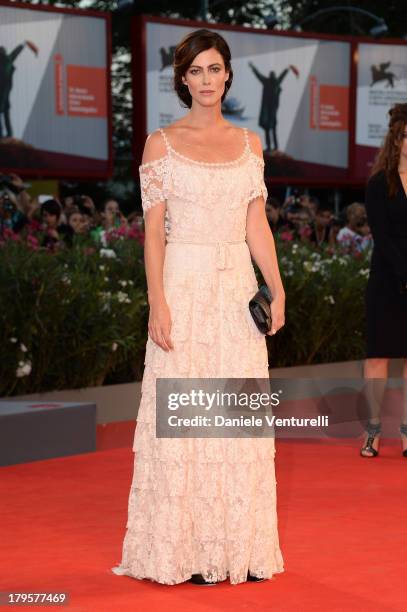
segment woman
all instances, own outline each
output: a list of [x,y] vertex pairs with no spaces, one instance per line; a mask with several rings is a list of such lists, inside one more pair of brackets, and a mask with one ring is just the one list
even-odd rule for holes
[[274,298],[272,303],[273,333],[283,326],[285,296],[279,273],[274,243],[265,212],[266,189],[263,178],[264,166],[261,143],[256,134],[234,126],[222,117],[221,106],[233,79],[229,46],[219,34],[199,29],[186,36],[175,49],[174,70],[174,90],[190,110],[182,119],[149,135],[145,146],[140,173],[145,226],[145,260],[150,310],[142,393],[133,448],[135,455],[134,475],[129,500],[129,514],[121,564],[114,572],[167,584],[190,581],[196,584],[214,584],[229,577],[232,584],[269,578],[284,570],[277,528],[274,461],[275,447],[273,438],[155,439],[155,377],[174,378],[268,377],[268,358],[265,338],[257,329],[249,314],[248,303],[258,288],[250,253],[258,264]]
[[123,214],[120,209],[119,203],[115,200],[111,198],[107,198],[102,202],[101,211],[100,209],[101,224],[92,231],[92,237],[106,245],[106,234],[115,229],[117,229],[123,226],[129,226],[126,218]]
[[387,136],[375,162],[366,190],[366,204],[368,221],[374,241],[370,273],[366,295],[367,323],[367,358],[365,362],[364,375],[367,380],[366,391],[370,414],[364,445],[361,449],[361,455],[365,457],[374,457],[378,455],[379,439],[381,430],[380,411],[388,374],[388,358],[403,358],[404,398],[404,406],[400,431],[402,443],[402,454],[407,457],[407,103],[395,105],[389,112],[390,118]]

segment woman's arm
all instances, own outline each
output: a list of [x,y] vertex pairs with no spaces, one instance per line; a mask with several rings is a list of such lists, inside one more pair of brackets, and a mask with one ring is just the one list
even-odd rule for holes
[[[246,238],[249,249],[252,256],[259,268],[267,285],[270,289],[273,299],[271,306],[272,312],[272,329],[270,334],[276,333],[284,324],[285,293],[279,270],[277,257],[274,239],[268,222],[265,210],[265,202],[263,197],[259,197],[249,203],[246,224]],[[263,157],[262,145],[260,139],[257,134],[250,133],[251,146],[254,153],[260,157]]]
[[170,338],[171,320],[169,308],[165,298],[163,283],[163,270],[165,254],[165,216],[166,204],[163,192],[163,175],[161,159],[165,156],[166,152],[161,135],[156,132],[148,137],[145,145],[140,172],[144,214],[145,235],[144,248],[144,259],[148,291],[148,301],[150,308],[148,328],[153,341],[166,351],[174,347]]
[[399,249],[392,239],[389,233],[389,226],[386,208],[392,204],[389,204],[386,186],[386,181],[383,175],[378,176],[376,175],[369,180],[366,187],[366,210],[369,224],[374,242],[383,257],[393,270],[396,276],[401,280],[407,280],[407,259]]

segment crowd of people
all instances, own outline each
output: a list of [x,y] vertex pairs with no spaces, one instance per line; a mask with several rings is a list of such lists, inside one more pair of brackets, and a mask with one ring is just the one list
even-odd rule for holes
[[[115,229],[125,230],[132,227],[142,231],[144,217],[135,211],[126,217],[123,213],[117,200],[107,196],[97,207],[92,198],[86,195],[71,195],[60,199],[43,196],[31,198],[27,191],[27,186],[16,174],[0,175],[0,238],[10,232],[17,234],[25,227],[33,228],[41,233],[40,247],[54,248],[72,245],[75,235],[88,236],[105,246],[107,234]],[[316,247],[340,245],[349,250],[361,252],[373,244],[364,203],[355,202],[347,206],[342,212],[342,218],[336,218],[330,206],[309,195],[297,193],[287,198],[283,204],[276,197],[268,197],[266,204],[266,213],[273,234],[279,234],[284,240],[300,240]]]
[[274,234],[277,233],[287,240],[297,239],[317,247],[340,245],[346,249],[352,251],[361,252],[372,245],[372,238],[367,218],[366,209],[364,203],[354,202],[343,209],[339,218],[335,216],[333,211],[329,205],[321,202],[315,197],[304,194],[288,197],[284,203],[273,197],[268,197],[266,205],[266,212],[269,224]]
[[9,175],[0,175],[0,238],[11,234],[18,235],[26,228],[29,232],[31,240],[34,233],[39,239],[39,246],[52,249],[61,248],[72,245],[75,236],[88,236],[105,246],[106,236],[113,230],[128,230],[132,228],[141,229],[142,221],[142,216],[134,212],[127,217],[121,211],[118,200],[107,196],[97,207],[92,198],[86,195],[72,195],[59,199],[55,197],[45,195],[31,198],[27,190],[27,186],[20,177],[14,174]]

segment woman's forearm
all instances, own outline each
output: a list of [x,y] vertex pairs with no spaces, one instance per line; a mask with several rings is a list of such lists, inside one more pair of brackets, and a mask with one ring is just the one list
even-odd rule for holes
[[150,232],[146,234],[144,246],[144,258],[147,282],[148,302],[150,306],[166,298],[165,297],[163,283],[163,270],[165,254],[165,238],[161,232]]
[[285,293],[279,270],[274,238],[270,228],[266,219],[266,222],[260,222],[257,226],[252,228],[247,234],[247,243],[252,256],[260,270],[267,285],[270,289],[273,299],[285,299]]

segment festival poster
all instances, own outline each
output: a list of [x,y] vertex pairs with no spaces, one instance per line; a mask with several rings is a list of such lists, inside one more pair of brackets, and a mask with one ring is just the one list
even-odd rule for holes
[[107,22],[105,18],[99,17],[0,5],[0,164],[1,168],[66,176],[90,174],[103,177],[109,175],[109,135],[108,100],[110,89],[107,79]]
[[356,113],[355,164],[355,173],[358,178],[366,179],[370,172],[375,157],[388,129],[389,109],[396,103],[407,103],[407,44],[398,45],[374,43],[364,43],[358,45],[357,62],[357,90]]
[[[266,166],[266,176],[324,179],[344,179],[348,176],[350,43],[344,42],[217,29],[213,28],[226,39],[231,49],[234,74],[233,84],[222,106],[224,116],[235,124],[258,132],[262,139]],[[146,84],[147,134],[184,116],[186,112],[173,91],[173,54],[176,45],[186,33],[195,29],[170,23],[151,22],[146,22],[146,46],[147,80]]]

